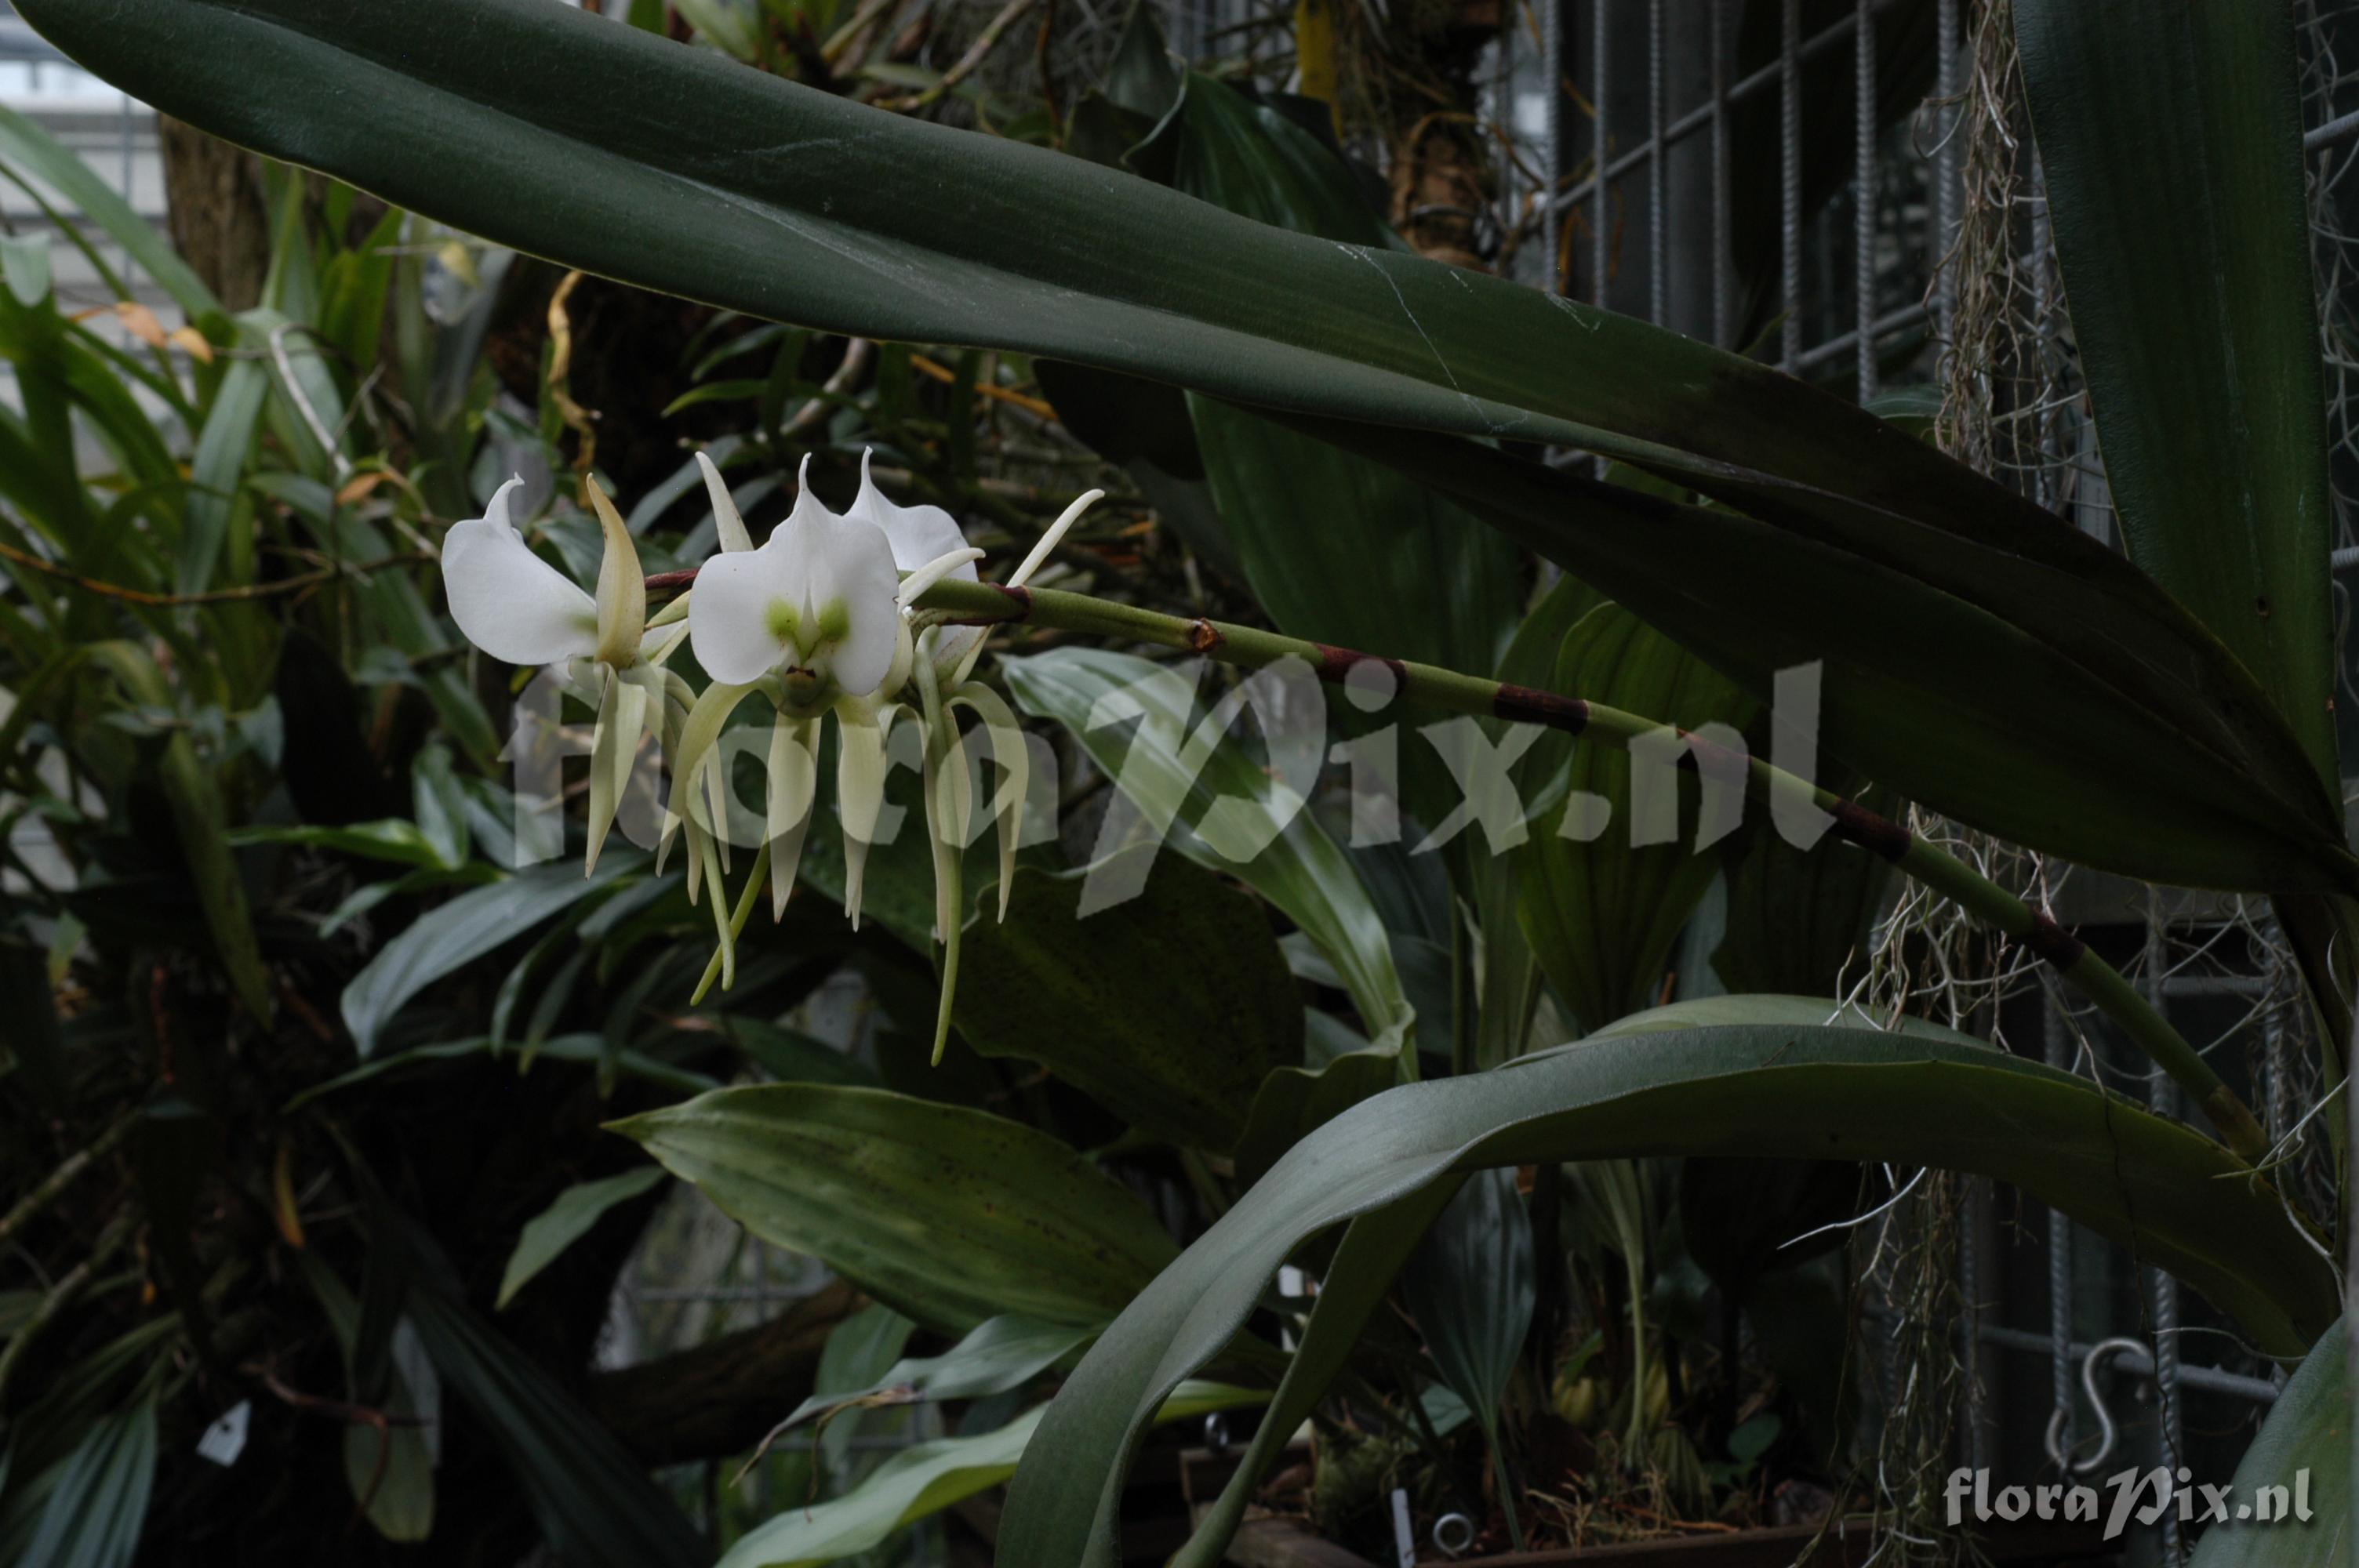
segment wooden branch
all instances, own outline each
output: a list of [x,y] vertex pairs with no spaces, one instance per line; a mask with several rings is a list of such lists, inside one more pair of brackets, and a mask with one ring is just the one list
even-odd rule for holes
[[868,1303],[851,1285],[837,1281],[773,1321],[693,1348],[592,1378],[586,1396],[591,1409],[643,1465],[657,1466],[729,1455],[750,1450],[778,1421],[812,1393],[819,1359],[827,1336],[840,1322]]

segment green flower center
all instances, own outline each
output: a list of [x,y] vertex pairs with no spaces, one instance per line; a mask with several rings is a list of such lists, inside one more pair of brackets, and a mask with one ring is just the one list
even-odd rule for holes
[[821,648],[841,641],[849,632],[849,612],[842,600],[838,598],[819,608],[815,614],[806,618],[789,602],[781,599],[771,601],[766,613],[766,629],[780,643],[792,649],[802,663],[809,665]]

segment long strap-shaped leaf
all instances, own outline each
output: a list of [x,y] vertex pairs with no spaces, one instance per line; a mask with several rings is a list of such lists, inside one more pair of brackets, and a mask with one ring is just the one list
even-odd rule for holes
[[2206,4],[2199,0],[2018,0],[2013,14],[2075,341],[2102,445],[2106,481],[2130,556],[2214,631],[2268,688],[2329,780],[2333,774],[2332,631],[2328,578],[2332,526],[2325,410],[2303,163],[2300,69],[2291,5]]
[[1758,365],[1642,323],[1422,258],[1291,233],[1226,213],[1125,174],[1026,146],[894,117],[544,0],[424,0],[398,8],[352,0],[28,0],[19,9],[69,54],[148,103],[257,150],[321,168],[459,227],[592,271],[766,316],[870,337],[1006,346],[1176,383],[1247,403],[1364,421],[1577,444],[1669,473],[1781,527],[1860,550],[1903,575],[1931,574],[2152,708],[2180,707],[2220,731],[2233,756],[2310,832],[2340,826],[2315,765],[2254,678],[2151,579],[2089,538],[1865,413]]
[[1145,1292],[1102,1336],[1052,1404],[1012,1486],[996,1561],[1006,1564],[1112,1564],[1123,1476],[1148,1415],[1170,1389],[1222,1349],[1255,1306],[1268,1278],[1304,1239],[1329,1227],[1405,1199],[1457,1171],[1506,1164],[1671,1152],[1908,1162],[1989,1174],[2010,1183],[2195,1285],[2272,1352],[2304,1349],[2339,1312],[2332,1266],[2304,1238],[2276,1192],[2202,1138],[2063,1073],[1973,1044],[1850,1029],[1758,1025],[1699,1029],[1581,1043],[1473,1076],[1404,1086],[1370,1099],[1307,1137]]
[[[2321,788],[2261,694],[2209,634],[2190,624],[2175,662],[2126,671],[1986,589],[1980,566],[1996,551],[1909,558],[1874,539],[1821,539],[1725,509],[1690,505],[1586,479],[1464,439],[1320,421],[1311,427],[1466,502],[1480,516],[1634,611],[1765,701],[1773,696],[1777,671],[1821,662],[1821,744],[1883,784],[1971,825],[2048,852],[2154,881],[2254,891],[2351,891],[2356,871]],[[2256,724],[2276,735],[2283,767],[2259,768],[2247,743]],[[2059,622],[2084,612],[2057,604]]]

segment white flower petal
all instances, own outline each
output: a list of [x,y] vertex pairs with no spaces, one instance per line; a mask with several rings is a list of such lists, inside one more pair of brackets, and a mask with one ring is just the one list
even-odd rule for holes
[[898,594],[899,601],[905,610],[914,604],[929,588],[964,567],[972,579],[974,565],[984,554],[981,549],[970,546],[948,553],[918,568],[902,579]]
[[492,656],[517,665],[543,665],[593,654],[598,644],[596,604],[591,595],[530,550],[507,518],[508,497],[523,481],[514,478],[497,490],[482,518],[454,523],[445,535],[440,563],[451,615],[469,642]]
[[721,549],[725,552],[741,553],[753,548],[749,535],[727,486],[716,466],[704,451],[700,450],[696,456],[715,516],[717,535]]
[[1022,586],[1039,567],[1085,511],[1106,493],[1102,490],[1093,489],[1077,497],[1042,535],[1008,579],[1008,586]]
[[766,829],[769,849],[774,922],[781,918],[792,891],[813,810],[818,780],[819,719],[793,720],[781,716],[774,724],[768,756]]
[[830,605],[842,605],[844,630],[829,654],[829,666],[841,690],[851,697],[864,697],[877,690],[893,665],[899,618],[897,571],[887,538],[874,525],[838,516],[817,504],[807,509],[800,500],[781,531],[793,531],[804,546],[804,600],[812,614],[823,617]]
[[[890,544],[896,568],[911,572],[945,555],[964,548],[968,544],[955,521],[945,510],[933,506],[903,507],[886,499],[870,478],[870,451],[864,449],[861,488],[845,516],[875,526],[883,531]],[[978,571],[971,561],[952,569],[950,575],[969,581],[978,580]]]
[[689,617],[690,643],[698,661],[713,680],[731,685],[748,685],[778,665],[789,650],[774,627],[771,607],[782,600],[800,612],[800,586],[795,568],[801,552],[792,548],[783,527],[759,549],[715,556],[699,568]]

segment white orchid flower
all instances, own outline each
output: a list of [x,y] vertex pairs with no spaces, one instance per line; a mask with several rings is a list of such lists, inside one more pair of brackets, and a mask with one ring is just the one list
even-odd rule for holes
[[715,682],[745,687],[776,673],[790,703],[815,712],[840,697],[866,697],[882,687],[893,665],[899,630],[898,579],[890,545],[881,529],[838,515],[818,501],[807,483],[808,458],[794,510],[757,549],[720,554],[699,571],[689,633],[698,660]]
[[523,483],[517,475],[497,488],[481,517],[454,523],[445,535],[440,562],[452,618],[471,643],[497,659],[519,665],[562,665],[598,713],[592,750],[585,875],[592,871],[611,827],[645,732],[662,740],[674,698],[685,699],[685,687],[669,684],[660,665],[682,637],[675,608],[651,624],[647,615],[644,575],[627,526],[593,480],[586,487],[600,521],[604,547],[594,597],[530,549],[510,517],[511,496]]
[[[926,589],[948,577],[975,582],[983,552],[969,546],[951,514],[936,506],[899,506],[877,489],[864,452],[860,492],[841,516],[810,493],[806,459],[794,510],[756,550],[715,466],[699,454],[723,552],[700,570],[690,619],[691,645],[713,682],[683,725],[671,808],[685,814],[696,805],[698,775],[735,705],[758,688],[775,702],[765,844],[697,996],[718,977],[724,988],[734,979],[734,947],[766,871],[777,920],[791,891],[815,794],[821,717],[832,711],[839,724],[837,806],[845,832],[845,912],[857,928],[867,855],[885,801],[887,738],[897,719],[910,708],[896,697],[913,683],[921,723],[925,816],[936,866],[936,938],[943,943],[942,999],[934,1049],[937,1061],[946,1043],[960,946],[962,860],[973,800],[954,710],[963,707],[980,718],[1004,780],[991,805],[1000,833],[1000,915],[1006,910],[1029,769],[1022,731],[1003,700],[967,676],[981,651],[983,630],[929,622],[915,607]],[[1020,587],[1101,491],[1080,497],[1040,538],[1009,581]]]

